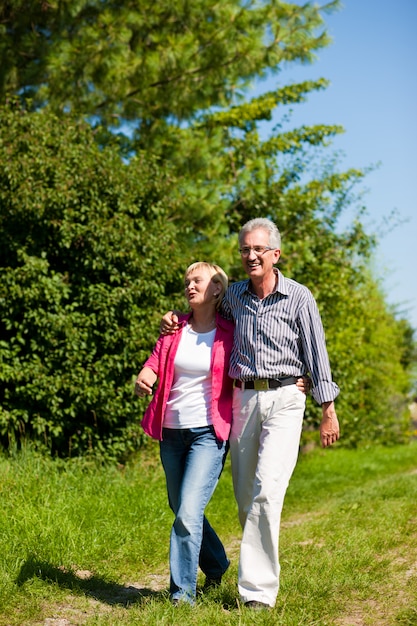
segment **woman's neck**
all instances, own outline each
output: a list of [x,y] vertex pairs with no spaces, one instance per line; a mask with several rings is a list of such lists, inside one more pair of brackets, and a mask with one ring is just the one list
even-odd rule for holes
[[192,329],[196,332],[208,332],[214,329],[216,325],[216,309],[212,310],[205,311],[197,310],[193,310],[192,314],[189,320],[189,323]]

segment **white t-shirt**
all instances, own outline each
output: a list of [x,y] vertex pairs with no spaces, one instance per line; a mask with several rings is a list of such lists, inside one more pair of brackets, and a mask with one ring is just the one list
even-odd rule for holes
[[211,411],[211,353],[215,335],[215,329],[206,333],[194,332],[188,324],[183,330],[174,361],[174,378],[166,408],[163,424],[164,428],[180,429],[200,427],[212,424]]

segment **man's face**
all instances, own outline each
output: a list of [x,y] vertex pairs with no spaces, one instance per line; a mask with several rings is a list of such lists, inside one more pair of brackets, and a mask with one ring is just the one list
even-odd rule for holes
[[240,242],[241,255],[243,268],[250,278],[261,278],[273,272],[274,265],[279,260],[280,254],[280,249],[267,249],[270,247],[269,240],[269,234],[265,229],[259,228],[244,235]]

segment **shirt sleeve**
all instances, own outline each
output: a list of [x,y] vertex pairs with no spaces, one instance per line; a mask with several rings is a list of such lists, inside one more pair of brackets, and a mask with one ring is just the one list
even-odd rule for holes
[[308,291],[308,296],[303,306],[301,307],[299,320],[300,324],[300,334],[303,352],[304,360],[313,382],[312,395],[315,400],[321,405],[325,402],[333,401],[339,393],[339,387],[333,382],[323,326],[317,305],[311,293]]
[[226,295],[225,296],[222,301],[219,312],[222,317],[227,320],[234,322],[234,316],[233,318],[231,307]]
[[160,335],[157,341],[151,354],[147,359],[143,365],[143,367],[148,367],[153,370],[154,373],[158,375],[159,369],[160,358],[161,350],[163,339],[163,335]]

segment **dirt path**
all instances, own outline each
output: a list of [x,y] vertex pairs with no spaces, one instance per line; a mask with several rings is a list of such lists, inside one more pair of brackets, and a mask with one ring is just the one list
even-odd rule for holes
[[[383,556],[390,561],[386,577],[374,596],[365,598],[360,597],[354,598],[345,614],[334,621],[334,626],[417,626],[417,607],[416,600],[410,588],[411,579],[417,577],[417,532],[409,538],[409,543]],[[110,585],[99,598],[100,592],[95,593],[93,597],[87,597],[80,607],[80,596],[75,596],[72,602],[55,607],[53,614],[42,622],[38,622],[32,626],[81,626],[93,617],[111,615],[115,607],[126,607],[144,597],[166,593],[169,575],[167,570],[145,576],[141,581],[128,582],[124,585]],[[226,547],[233,560],[238,558],[239,541],[237,540]],[[72,572],[81,580],[88,581],[93,577],[93,573],[85,570]]]

